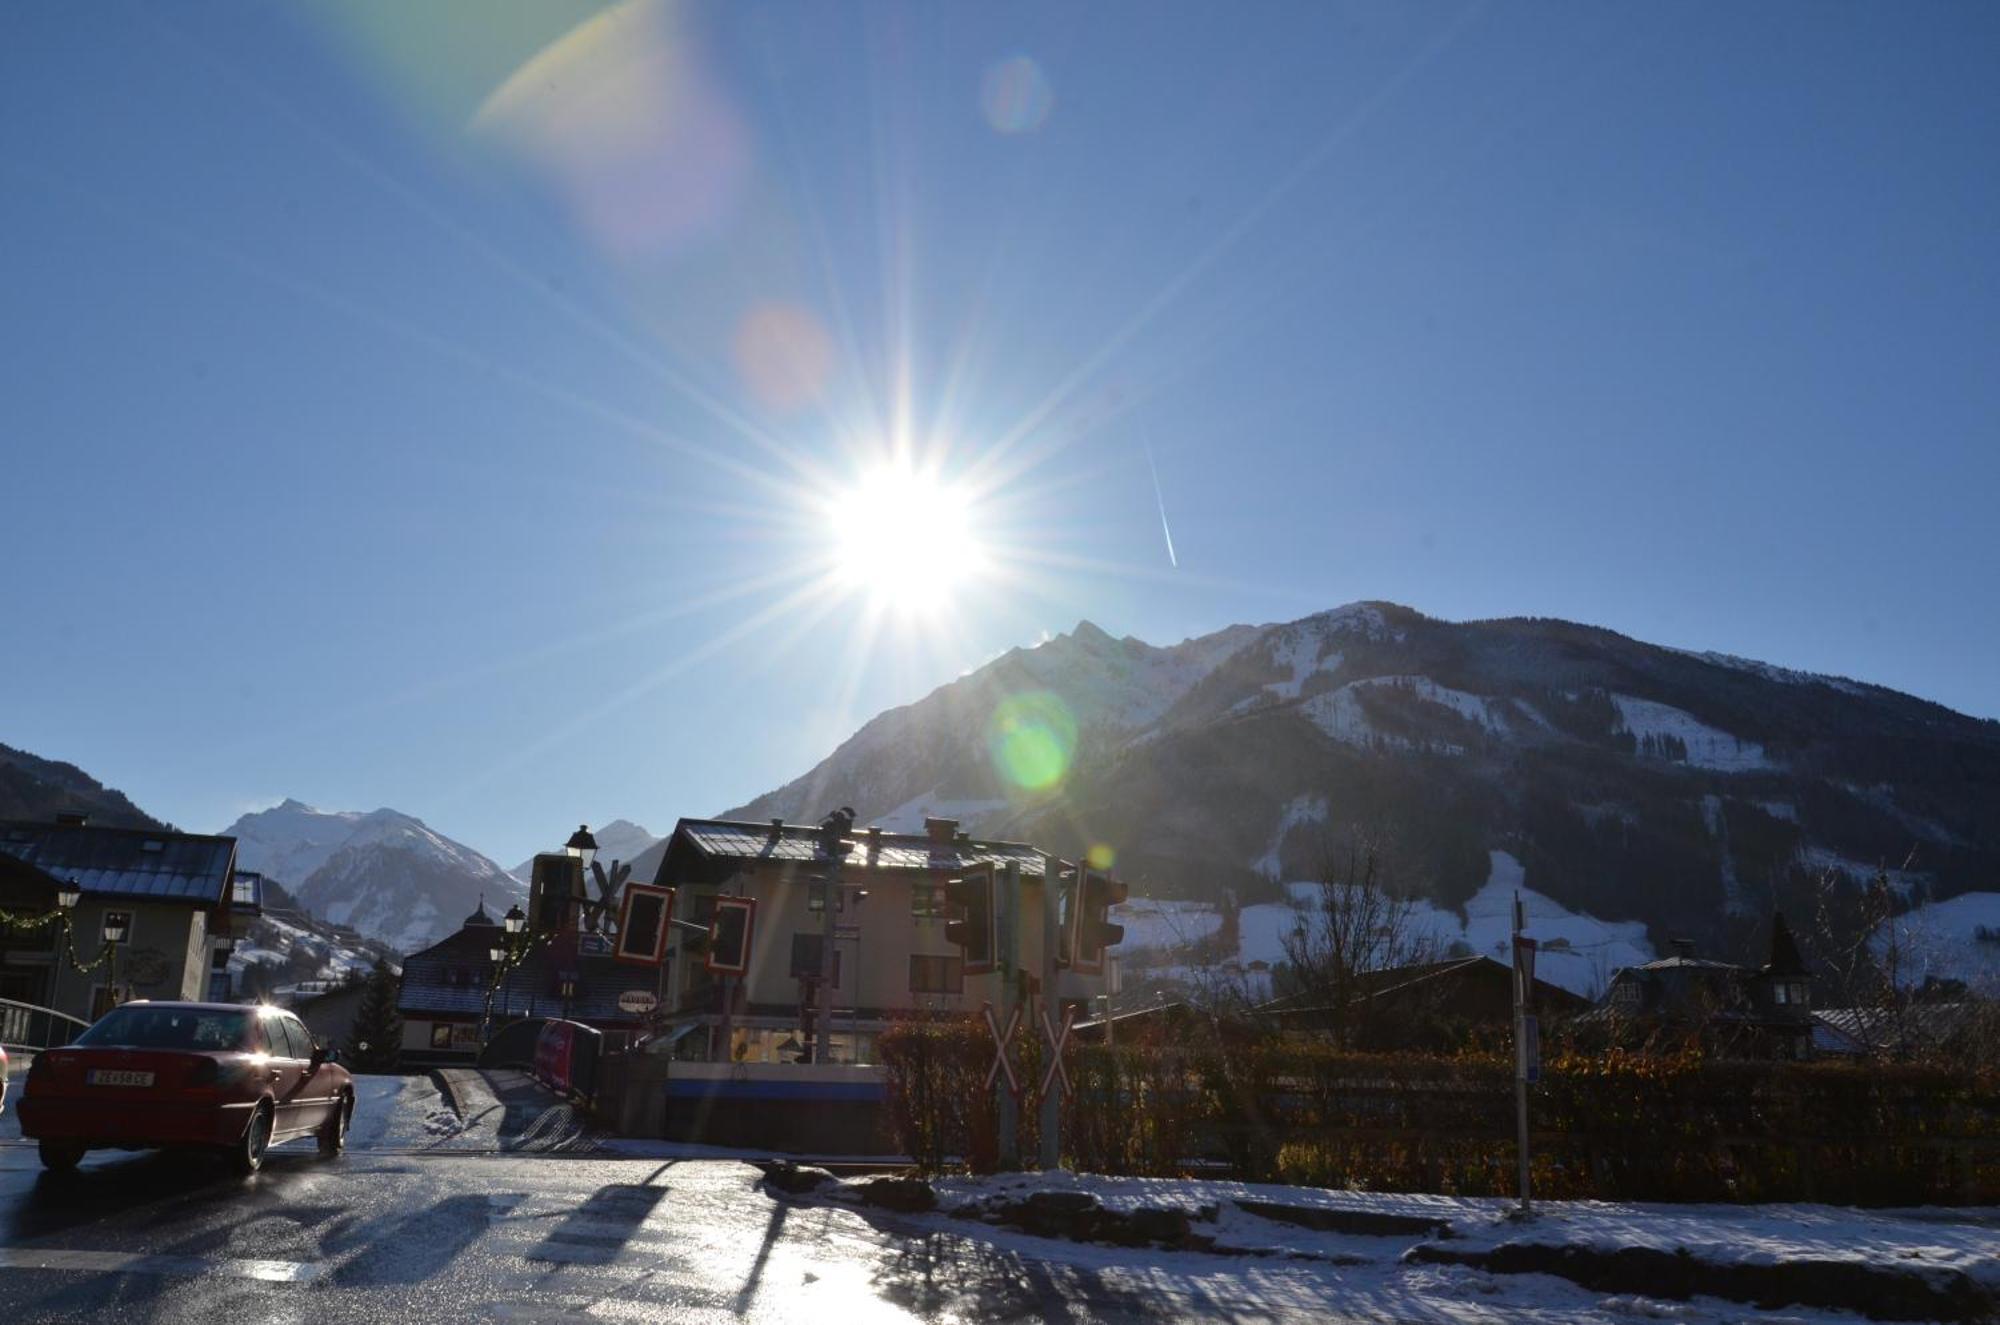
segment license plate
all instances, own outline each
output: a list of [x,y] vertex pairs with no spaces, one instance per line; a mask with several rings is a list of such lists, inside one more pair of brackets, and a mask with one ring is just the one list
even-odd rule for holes
[[95,1069],[87,1072],[86,1077],[87,1083],[93,1085],[118,1086],[150,1086],[154,1085],[155,1073],[147,1071]]

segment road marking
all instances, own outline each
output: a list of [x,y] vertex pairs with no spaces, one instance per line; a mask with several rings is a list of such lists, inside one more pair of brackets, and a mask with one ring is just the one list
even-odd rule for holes
[[320,1264],[262,1259],[212,1258],[53,1248],[0,1248],[0,1269],[61,1270],[170,1275],[198,1277],[219,1275],[268,1282],[302,1282],[317,1278],[324,1268]]

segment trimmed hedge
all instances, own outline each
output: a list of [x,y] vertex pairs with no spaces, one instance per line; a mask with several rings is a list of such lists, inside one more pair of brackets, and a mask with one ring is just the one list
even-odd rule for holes
[[[1796,1064],[1706,1060],[1693,1050],[1663,1057],[1613,1050],[1601,1054],[1563,1053],[1549,1060],[1530,1098],[1535,1190],[1545,1197],[1676,1200],[1823,1200],[1861,1205],[2000,1201],[2000,1090],[1994,1074],[1912,1065]],[[1247,1180],[1468,1194],[1509,1194],[1516,1181],[1511,1063],[1498,1055],[1341,1054],[1318,1044],[1211,1033],[1072,1048],[1065,1062],[1076,1088],[1063,1108],[1065,1161],[1085,1171],[1163,1176],[1220,1166]],[[996,1096],[983,1082],[994,1051],[983,1021],[929,1018],[900,1025],[883,1036],[878,1052],[888,1071],[891,1123],[899,1143],[928,1171],[956,1162],[987,1172],[998,1164]],[[1024,1080],[1038,1081],[1042,1046],[1024,1032],[1016,1039]],[[1035,1153],[1033,1099],[1022,1104],[1022,1152]]]

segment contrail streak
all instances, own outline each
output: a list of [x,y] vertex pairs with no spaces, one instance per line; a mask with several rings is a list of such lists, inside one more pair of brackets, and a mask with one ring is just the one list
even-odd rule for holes
[[1165,542],[1171,565],[1177,570],[1178,564],[1164,503],[1163,493],[1149,440],[1143,444],[1155,491]]

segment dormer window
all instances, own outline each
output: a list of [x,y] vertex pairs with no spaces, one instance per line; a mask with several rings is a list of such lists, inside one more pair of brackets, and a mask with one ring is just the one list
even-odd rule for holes
[[142,852],[151,853],[158,853],[163,852],[165,844],[162,839],[147,839],[142,842],[141,847]]

